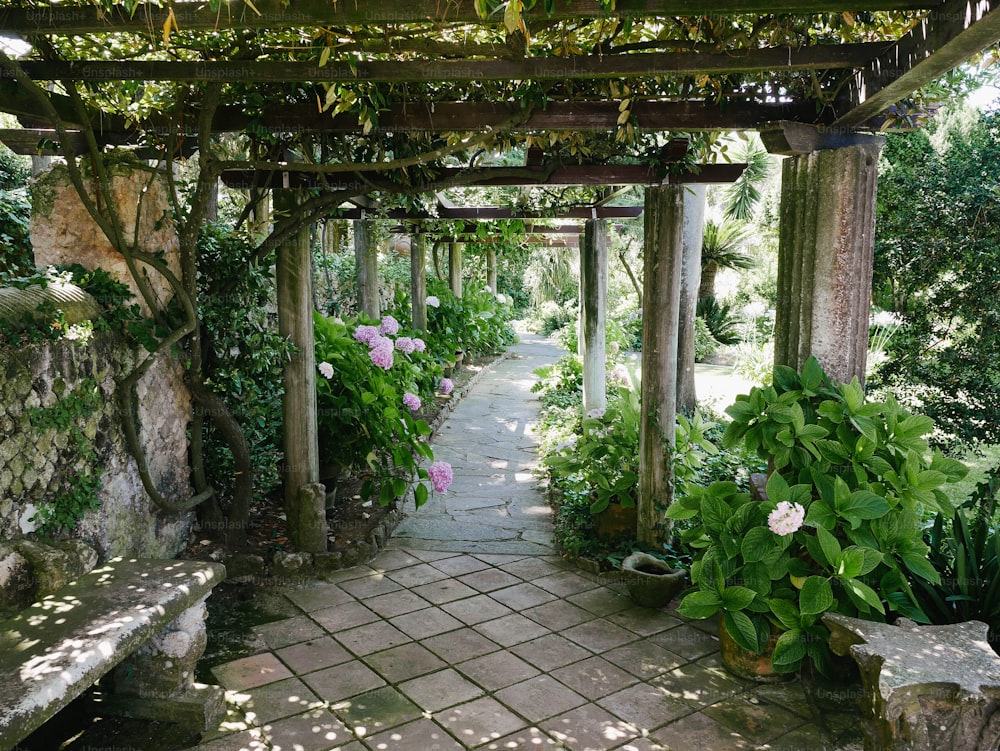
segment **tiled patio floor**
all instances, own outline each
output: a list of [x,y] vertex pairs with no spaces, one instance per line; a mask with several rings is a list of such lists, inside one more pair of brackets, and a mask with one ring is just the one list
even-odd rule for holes
[[284,751],[435,751],[449,749],[569,749],[573,751],[770,749],[784,751],[861,748],[858,715],[810,707],[799,682],[757,685],[733,678],[719,665],[717,641],[710,622],[686,622],[671,611],[635,608],[615,580],[584,573],[552,553],[546,542],[548,518],[529,471],[532,463],[530,371],[552,356],[552,348],[530,341],[517,347],[518,357],[501,365],[456,409],[434,447],[456,465],[453,489],[404,521],[395,545],[368,565],[339,572],[324,582],[283,592],[299,614],[258,629],[267,650],[214,669],[236,707],[225,726],[198,747],[199,751],[263,750]]

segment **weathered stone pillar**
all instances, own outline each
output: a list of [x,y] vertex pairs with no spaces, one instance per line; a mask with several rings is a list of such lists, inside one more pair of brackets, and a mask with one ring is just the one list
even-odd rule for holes
[[581,285],[580,316],[581,320],[580,352],[583,358],[583,410],[584,416],[594,410],[603,410],[607,407],[606,390],[606,316],[608,273],[607,247],[608,243],[607,220],[586,220],[581,251],[580,273]]
[[494,294],[498,293],[498,275],[496,250],[492,247],[488,247],[486,253],[486,264],[487,284]]
[[651,545],[659,542],[664,510],[673,499],[673,470],[669,449],[675,439],[677,372],[677,340],[683,240],[683,184],[645,189],[644,228],[645,228],[641,402],[642,418],[640,429],[638,539]]
[[357,298],[358,312],[363,314],[373,319],[378,319],[381,313],[378,286],[378,261],[377,248],[374,237],[374,225],[372,221],[362,219],[354,222],[354,238],[357,290]]
[[413,234],[411,238],[410,259],[411,285],[410,284],[412,317],[412,327],[417,331],[426,331],[427,327],[426,286],[426,254],[425,235],[418,232]]
[[778,269],[778,296],[775,327],[775,362],[798,369],[813,354],[832,378],[849,382],[855,375],[864,383],[866,363],[871,294],[877,167],[882,138],[868,137],[856,145],[795,155],[785,160],[783,168]]
[[701,260],[707,184],[690,184],[685,186],[683,198],[683,252],[679,306],[677,381],[677,409],[691,416],[697,408],[697,397],[695,383],[695,323],[697,316],[697,304],[701,273]]
[[450,246],[449,253],[449,260],[448,264],[450,289],[456,297],[461,298],[463,290],[462,283],[463,259],[464,243],[453,242]]
[[[325,492],[315,492],[319,478],[317,408],[312,296],[311,251],[308,226],[278,248],[276,268],[277,302],[280,334],[290,340],[298,349],[284,368],[283,420],[284,434],[284,486],[288,532],[297,550],[305,552],[326,551]],[[299,197],[292,191],[275,192],[275,209],[289,212],[295,208]]]

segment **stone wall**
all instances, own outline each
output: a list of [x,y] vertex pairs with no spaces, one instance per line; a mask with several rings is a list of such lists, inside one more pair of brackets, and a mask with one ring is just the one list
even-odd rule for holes
[[[73,447],[68,431],[38,427],[32,408],[45,409],[67,399],[90,381],[97,384],[99,394],[97,410],[74,421],[96,453],[103,472],[98,497],[100,508],[85,515],[72,534],[98,550],[102,558],[121,556],[174,557],[186,543],[194,520],[193,514],[163,514],[158,511],[142,487],[136,464],[126,450],[119,404],[115,396],[115,379],[134,364],[136,353],[117,335],[97,332],[88,344],[66,340],[0,352],[0,540],[14,540],[36,529],[31,519],[40,506],[72,488],[73,479],[91,470]],[[153,478],[168,500],[190,498],[186,430],[191,408],[179,365],[173,360],[154,364],[136,389],[140,421],[140,443],[144,446]]]

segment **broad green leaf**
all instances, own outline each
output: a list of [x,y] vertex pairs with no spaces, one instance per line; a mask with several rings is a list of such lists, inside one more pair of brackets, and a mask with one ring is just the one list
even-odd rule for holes
[[415,486],[414,491],[414,498],[416,507],[419,508],[427,502],[429,493],[427,486],[421,483]]
[[790,492],[789,485],[779,472],[772,472],[768,478],[765,488],[768,500],[775,503],[789,500]]
[[815,393],[821,385],[825,374],[820,364],[815,356],[810,356],[802,367],[802,375],[801,380],[804,391]]
[[721,597],[724,609],[728,611],[737,611],[746,608],[756,596],[756,592],[748,587],[738,586],[730,586],[724,588],[721,593]]
[[725,612],[725,627],[734,641],[743,648],[754,653],[759,653],[759,642],[756,629],[749,616],[742,612]]
[[715,615],[722,608],[722,601],[718,594],[711,591],[699,590],[688,594],[681,600],[677,611],[687,618],[698,619],[708,618]]
[[829,504],[824,501],[814,501],[808,508],[804,524],[814,527],[822,527],[826,529],[833,529],[836,524],[836,516]]
[[782,627],[788,630],[797,629],[800,625],[800,614],[798,609],[795,604],[788,600],[777,598],[772,598],[767,602],[771,611],[781,623]]
[[841,579],[840,582],[842,587],[850,594],[879,612],[884,615],[884,608],[877,593],[867,585],[855,579]]
[[830,579],[818,576],[810,576],[805,581],[800,592],[799,608],[802,615],[815,615],[826,611],[832,607],[834,600]]
[[[772,664],[777,672],[790,672],[806,655],[806,634],[797,627],[780,635],[776,643],[772,658]],[[783,670],[786,666],[789,670]]]
[[834,567],[841,554],[841,546],[833,534],[824,527],[820,526],[816,528],[818,538],[824,559],[827,566]]
[[754,527],[746,534],[741,544],[741,551],[744,560],[749,563],[762,561],[765,557],[775,546],[775,536],[767,527]]
[[730,507],[722,500],[711,495],[705,495],[701,501],[701,514],[703,523],[710,529],[717,529],[723,526],[732,514]]
[[940,584],[940,575],[933,565],[925,557],[912,553],[901,553],[900,557],[906,567],[915,575],[925,580],[936,584]]

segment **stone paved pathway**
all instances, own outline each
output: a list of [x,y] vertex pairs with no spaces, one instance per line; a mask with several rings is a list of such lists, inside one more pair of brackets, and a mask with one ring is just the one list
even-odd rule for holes
[[732,678],[719,664],[717,639],[709,622],[687,622],[672,611],[634,608],[615,579],[581,573],[550,549],[550,512],[534,485],[532,370],[559,355],[550,344],[528,338],[457,406],[434,443],[437,456],[453,462],[456,480],[450,491],[407,517],[389,549],[368,565],[338,572],[326,581],[283,591],[296,615],[259,628],[260,653],[219,667],[214,672],[237,708],[198,751],[406,751],[560,749],[575,751],[726,751],[733,749],[801,751],[860,749],[857,714],[811,706],[798,682],[760,686]]

